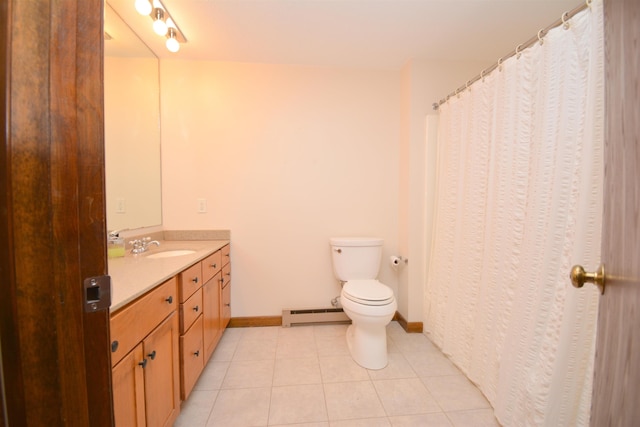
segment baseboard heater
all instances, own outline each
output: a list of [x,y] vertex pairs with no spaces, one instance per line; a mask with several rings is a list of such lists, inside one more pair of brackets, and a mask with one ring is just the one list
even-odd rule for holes
[[322,308],[320,309],[283,310],[282,315],[282,327],[288,327],[298,325],[320,324],[333,323],[348,323],[351,321],[341,308]]

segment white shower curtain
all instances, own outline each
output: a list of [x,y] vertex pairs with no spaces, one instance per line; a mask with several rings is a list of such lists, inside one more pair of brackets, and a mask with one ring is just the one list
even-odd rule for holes
[[482,391],[494,407],[497,419],[505,426],[585,426],[589,423],[598,291],[593,285],[574,290],[568,277],[572,264],[581,264],[592,270],[599,264],[602,205],[603,155],[603,37],[601,0],[594,0],[589,8],[570,19],[570,29],[554,28],[536,45],[505,61],[502,66],[441,106],[438,131],[438,170],[432,248],[425,294],[425,332]]

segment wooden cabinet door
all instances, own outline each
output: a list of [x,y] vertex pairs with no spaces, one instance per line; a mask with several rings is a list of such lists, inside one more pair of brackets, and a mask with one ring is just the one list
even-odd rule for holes
[[205,351],[204,360],[207,361],[213,352],[221,336],[220,307],[220,294],[219,285],[221,278],[221,273],[219,272],[203,286],[203,310],[204,320],[203,328],[204,350]]
[[139,365],[144,361],[142,345],[138,345],[121,360],[112,370],[112,383],[115,427],[142,427],[146,425],[145,412],[145,406],[144,373],[143,366]]
[[231,314],[230,302],[231,296],[231,284],[227,282],[224,286],[221,291],[221,309],[220,324],[221,330],[224,330],[230,322]]
[[221,285],[221,309],[220,307],[221,315],[220,313],[221,321],[221,330],[225,329],[229,323],[231,316],[231,267],[230,262],[223,267],[222,271],[222,275],[220,283]]
[[179,367],[179,332],[178,317],[174,312],[151,333],[143,342],[143,357],[147,359],[144,376],[145,390],[146,418],[148,427],[172,426],[179,413],[179,390],[180,386]]

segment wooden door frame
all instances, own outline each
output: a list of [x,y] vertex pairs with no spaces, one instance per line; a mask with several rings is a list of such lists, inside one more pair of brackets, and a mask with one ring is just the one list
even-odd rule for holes
[[109,344],[109,310],[85,313],[83,279],[107,274],[104,177],[103,70],[103,0],[9,0],[0,2],[0,116],[0,164],[0,367],[2,395],[0,425],[51,426],[108,426],[113,425]]

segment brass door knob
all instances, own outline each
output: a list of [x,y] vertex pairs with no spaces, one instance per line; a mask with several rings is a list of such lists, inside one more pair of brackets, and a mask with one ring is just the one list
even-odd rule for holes
[[571,270],[570,276],[573,287],[579,288],[583,287],[584,283],[588,282],[592,283],[597,286],[601,294],[604,294],[605,278],[604,266],[602,263],[594,273],[587,273],[582,266],[578,265],[573,266]]

